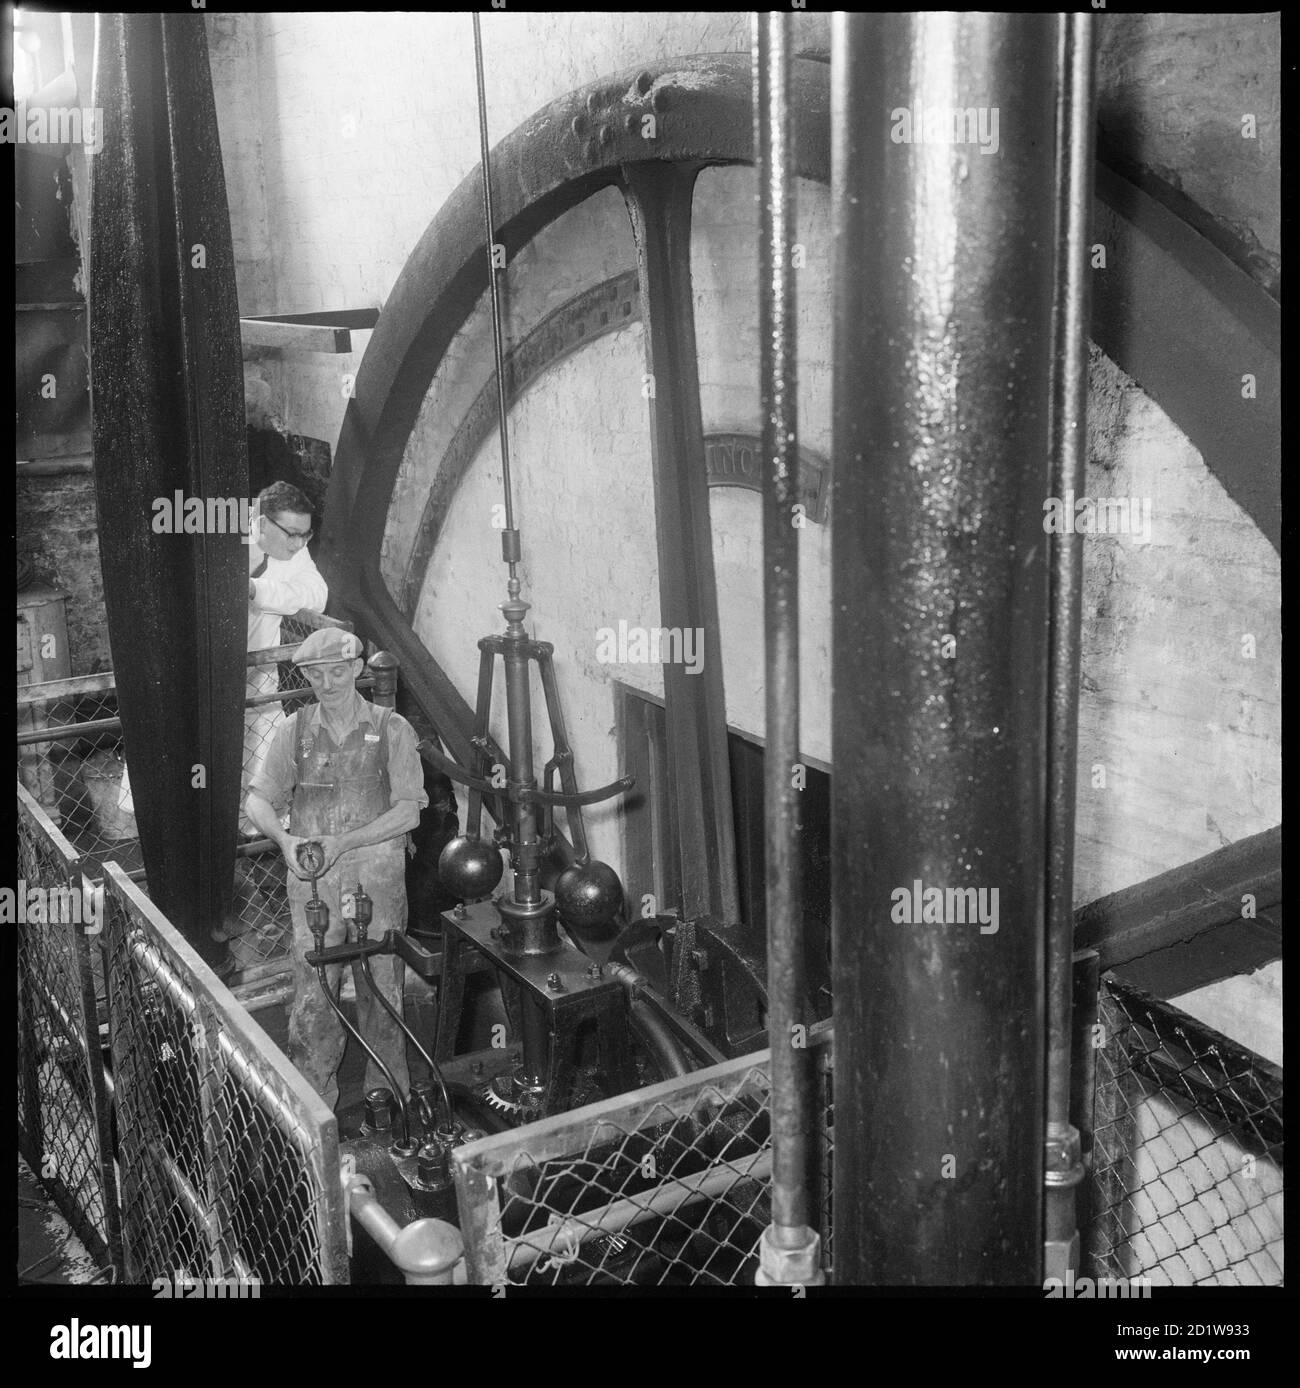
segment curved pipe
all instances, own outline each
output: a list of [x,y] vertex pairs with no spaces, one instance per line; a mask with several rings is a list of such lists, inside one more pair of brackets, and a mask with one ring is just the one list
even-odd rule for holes
[[443,1074],[432,1057],[378,987],[371,971],[368,956],[362,955],[359,961],[363,975],[373,994],[410,1043],[415,1047],[429,1068],[431,1076],[439,1088],[448,1125],[454,1128],[455,1118],[454,1111]]
[[398,1104],[403,1130],[403,1145],[410,1147],[411,1135],[408,1104],[390,1069],[366,1041],[359,1031],[345,1015],[328,984],[324,965],[317,965],[316,970],[320,985],[331,1007],[347,1032],[358,1042],[368,1056],[383,1073]]
[[639,999],[631,1004],[631,1028],[634,1034],[652,1055],[659,1066],[664,1079],[683,1077],[691,1072],[694,1067],[662,1020],[645,1000]]

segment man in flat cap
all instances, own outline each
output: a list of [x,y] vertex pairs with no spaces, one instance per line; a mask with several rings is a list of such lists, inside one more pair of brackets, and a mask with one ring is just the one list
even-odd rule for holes
[[[405,844],[428,800],[414,731],[404,718],[361,697],[354,684],[364,667],[361,642],[354,634],[336,629],[322,629],[309,634],[293,657],[315,692],[317,702],[303,707],[278,727],[266,756],[251,780],[245,811],[260,830],[277,843],[289,868],[288,891],[292,917],[295,982],[288,1037],[288,1057],[333,1108],[338,1099],[337,1073],[347,1039],[304,956],[315,947],[304,913],[312,888],[297,858],[298,844],[316,839],[324,850],[325,868],[316,885],[330,912],[326,946],[356,937],[354,921],[344,914],[345,899],[361,885],[373,901],[372,939],[406,927]],[[354,968],[359,1030],[386,1063],[405,1093],[409,1088],[405,1039]],[[401,1011],[405,967],[395,956],[372,955],[371,968],[380,990]],[[388,1083],[370,1061],[365,1076],[366,1090]],[[332,988],[337,988],[341,965],[326,970]],[[287,833],[278,817],[285,806],[290,814]]]

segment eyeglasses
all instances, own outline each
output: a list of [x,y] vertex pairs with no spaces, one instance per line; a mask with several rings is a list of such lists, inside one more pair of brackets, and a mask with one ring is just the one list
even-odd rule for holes
[[263,517],[278,529],[290,540],[299,541],[304,544],[308,543],[314,536],[314,529],[310,528],[305,531],[293,531],[285,528],[269,516]]

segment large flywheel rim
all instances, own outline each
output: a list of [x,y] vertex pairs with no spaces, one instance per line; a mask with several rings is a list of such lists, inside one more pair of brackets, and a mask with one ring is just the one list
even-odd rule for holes
[[[467,756],[468,706],[419,638],[382,577],[379,558],[396,477],[417,417],[449,347],[487,290],[478,168],[467,176],[431,221],[393,287],[365,353],[340,433],[326,509],[321,561],[338,596],[373,637],[399,654],[418,703],[441,710],[439,731],[449,734],[455,756]],[[508,259],[565,213],[608,186],[627,188],[626,172],[638,166],[753,164],[752,73],[748,54],[711,54],[636,66],[557,99],[518,126],[491,154],[498,228]],[[1278,355],[1277,304],[1183,225],[1169,229],[1170,213],[1107,170],[1096,205],[1111,239],[1128,239],[1114,257],[1121,268],[1146,250],[1144,299],[1136,318],[1132,297],[1143,288],[1121,272],[1095,296],[1093,338],[1121,368],[1136,376],[1269,534],[1266,448],[1252,439],[1249,459],[1228,477],[1212,457],[1222,425],[1187,380],[1187,363],[1155,363],[1160,341],[1244,342],[1274,366]],[[806,57],[793,62],[794,166],[798,175],[827,184],[830,178],[829,66]],[[653,117],[654,139],[643,138],[644,120]],[[1265,437],[1268,410],[1257,411]],[[1163,271],[1168,286],[1150,279]]]

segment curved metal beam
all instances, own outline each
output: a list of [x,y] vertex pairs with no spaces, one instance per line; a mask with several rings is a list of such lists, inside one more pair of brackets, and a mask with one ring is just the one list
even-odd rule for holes
[[[1278,541],[1277,366],[1281,315],[1265,292],[1167,210],[1099,163],[1094,238],[1108,247],[1108,269],[1094,272],[1093,338],[1165,410],[1276,547]],[[481,238],[480,180],[476,169],[462,182],[430,224],[393,287],[366,352],[340,434],[326,507],[321,560],[335,594],[369,635],[399,655],[408,686],[459,760],[469,764],[470,707],[419,638],[381,576],[379,559],[394,482],[408,438],[446,350],[488,287]],[[544,227],[603,187],[623,183],[623,166],[652,162],[752,163],[751,90],[747,54],[698,56],[627,71],[556,100],[518,127],[493,152],[499,237],[511,257]],[[820,62],[802,58],[793,63],[794,163],[798,175],[829,183],[829,70]],[[1255,374],[1260,397],[1252,403],[1240,400],[1240,375]],[[440,462],[430,491],[446,494]]]
[[[426,231],[397,280],[367,349],[344,420],[330,483],[320,560],[335,594],[373,638],[399,655],[411,694],[438,721],[439,731],[457,759],[469,764],[472,715],[468,704],[418,638],[382,580],[379,558],[392,489],[409,435],[447,347],[488,286],[481,239],[481,182],[476,169],[460,184]],[[623,165],[646,163],[752,163],[751,78],[747,54],[697,56],[631,70],[557,100],[512,132],[493,153],[498,238],[511,257],[546,225],[602,188],[620,182]],[[796,130],[794,166],[799,174],[825,182],[829,179],[828,90],[824,65],[797,60],[793,80]]]
[[[1253,279],[1167,207],[1104,164],[1098,162],[1093,241],[1106,247],[1106,267],[1093,269],[1092,337],[1098,346],[1155,400],[1200,452],[1205,463],[1278,551],[1280,547],[1280,305]],[[1243,397],[1245,376],[1254,377],[1254,397]]]

